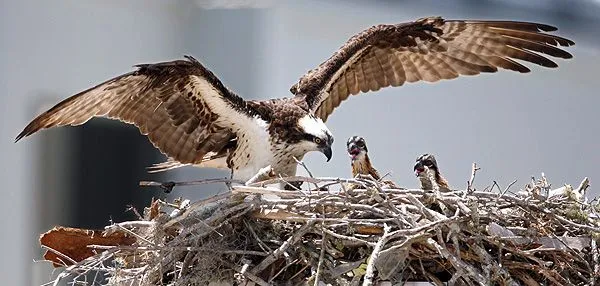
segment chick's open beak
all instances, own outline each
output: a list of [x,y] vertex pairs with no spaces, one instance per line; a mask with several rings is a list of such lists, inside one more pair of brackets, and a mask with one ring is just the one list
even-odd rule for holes
[[415,176],[419,176],[421,172],[422,173],[424,171],[424,167],[422,163],[421,162],[417,162],[414,166],[414,170]]

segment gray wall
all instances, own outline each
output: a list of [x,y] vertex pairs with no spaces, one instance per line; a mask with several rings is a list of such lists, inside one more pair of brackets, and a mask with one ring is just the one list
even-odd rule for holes
[[[441,15],[447,18],[483,18],[540,21],[559,26],[559,34],[573,39],[578,44],[569,50],[576,56],[572,61],[559,61],[560,69],[552,70],[534,68],[534,73],[523,75],[505,72],[431,84],[418,83],[351,98],[336,111],[327,123],[336,137],[333,161],[326,164],[321,154],[310,154],[305,158],[314,174],[326,176],[349,176],[349,161],[344,150],[346,137],[357,134],[366,137],[375,164],[382,172],[393,171],[392,178],[409,187],[418,185],[411,171],[414,159],[424,151],[437,154],[443,172],[454,187],[464,187],[473,160],[482,167],[475,184],[482,188],[496,179],[501,187],[518,178],[516,188],[543,171],[556,186],[566,183],[576,184],[586,175],[593,183],[600,178],[596,164],[600,158],[596,142],[600,135],[597,112],[599,85],[595,68],[600,65],[597,35],[599,7],[591,1],[531,1],[525,6],[517,6],[518,1],[337,1],[275,2],[270,9],[202,10],[193,2],[137,1],[14,1],[1,2],[0,104],[2,120],[0,126],[0,145],[5,168],[0,174],[3,185],[0,222],[4,258],[0,264],[0,278],[7,285],[36,285],[49,280],[48,264],[31,262],[42,257],[36,239],[39,233],[65,221],[64,214],[69,212],[69,198],[61,195],[71,187],[61,159],[70,157],[69,128],[43,132],[14,145],[13,138],[38,113],[65,97],[110,77],[130,70],[132,64],[175,59],[184,54],[194,55],[208,66],[231,88],[247,98],[263,98],[289,96],[288,89],[305,72],[324,60],[354,33],[377,23],[395,23],[431,15]],[[162,175],[169,180],[190,180],[198,178],[224,176],[226,172],[188,168]],[[180,188],[173,196],[200,197],[220,190],[218,185],[200,189]],[[106,160],[119,160],[107,153]]]

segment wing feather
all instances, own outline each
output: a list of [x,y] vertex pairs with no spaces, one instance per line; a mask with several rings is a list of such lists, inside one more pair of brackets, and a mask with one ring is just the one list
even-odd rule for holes
[[461,75],[473,75],[496,72],[500,68],[525,73],[531,70],[517,60],[555,69],[558,65],[546,56],[567,59],[573,56],[558,46],[573,46],[573,41],[558,36],[545,33],[555,31],[555,27],[536,23],[509,21],[481,21],[445,20],[439,17],[430,17],[407,23],[374,26],[352,37],[326,61],[307,73],[290,90],[293,94],[306,100],[313,113],[324,120],[350,95],[362,92],[375,91],[388,86],[400,86],[407,82],[425,81],[430,82],[455,78]]
[[138,65],[137,70],[114,78],[64,100],[36,118],[17,136],[16,141],[43,129],[60,126],[82,124],[94,117],[107,117],[136,125],[142,134],[148,135],[150,141],[173,161],[183,164],[198,164],[206,160],[206,154],[219,154],[236,135],[237,130],[234,125],[252,124],[254,116],[259,115],[244,100],[225,88],[215,75],[191,56],[187,59],[153,64]]

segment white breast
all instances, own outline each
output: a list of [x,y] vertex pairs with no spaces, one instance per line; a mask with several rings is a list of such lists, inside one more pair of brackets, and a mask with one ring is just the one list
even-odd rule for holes
[[268,126],[266,122],[257,116],[251,116],[246,113],[238,111],[231,106],[214,87],[203,78],[199,77],[192,77],[195,89],[201,92],[202,98],[210,108],[212,112],[218,115],[216,123],[221,126],[229,126],[233,132],[237,133],[238,139],[237,147],[232,155],[233,171],[233,178],[246,181],[251,178],[262,168],[271,165],[273,158],[272,149],[269,140]]
[[254,123],[246,126],[240,126],[237,132],[238,136],[238,145],[232,157],[233,169],[233,178],[246,181],[253,177],[260,169],[273,164],[273,156],[272,147],[269,139],[270,137],[267,128],[267,123],[263,120],[259,118],[255,118]]

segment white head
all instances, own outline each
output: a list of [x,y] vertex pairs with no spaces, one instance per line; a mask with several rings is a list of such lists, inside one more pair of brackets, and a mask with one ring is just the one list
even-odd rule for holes
[[298,143],[306,152],[311,151],[321,151],[327,158],[328,162],[331,158],[332,154],[331,147],[334,139],[327,127],[321,119],[312,115],[308,114],[298,119],[298,126],[303,132],[303,139]]

